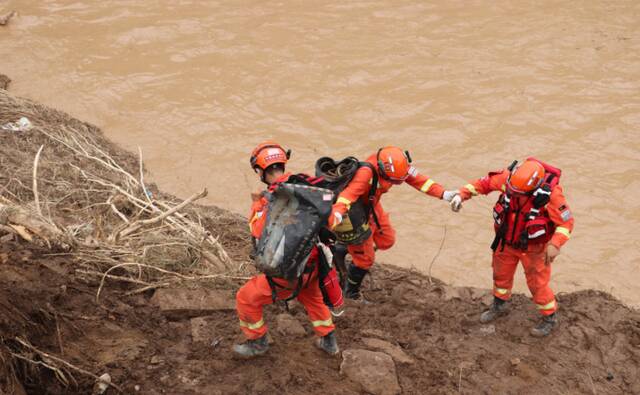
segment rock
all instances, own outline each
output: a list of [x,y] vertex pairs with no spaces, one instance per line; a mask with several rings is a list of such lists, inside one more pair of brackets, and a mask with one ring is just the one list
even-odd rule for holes
[[361,332],[362,335],[366,337],[372,337],[382,339],[388,339],[392,337],[387,333],[378,329],[363,329]]
[[521,361],[520,360],[520,359],[516,357],[517,358],[512,358],[510,361],[511,365],[515,367],[515,366],[519,365]]
[[281,313],[276,318],[276,329],[278,333],[284,336],[301,337],[306,336],[306,331],[297,319],[289,314],[285,313]]
[[358,349],[350,349],[344,351],[342,355],[343,359],[340,368],[340,372],[353,381],[358,383],[362,386],[363,390],[374,395],[393,395],[401,393],[401,389],[398,383],[395,365],[391,356],[384,353]]
[[150,361],[151,364],[154,365],[160,364],[164,362],[164,359],[158,356],[153,356]]
[[481,335],[486,335],[484,336],[496,334],[495,333],[496,331],[495,325],[491,324],[492,325],[484,325],[480,327],[479,331]]
[[195,342],[201,342],[209,344],[213,339],[215,335],[213,327],[208,321],[212,319],[209,317],[197,317],[190,320],[192,341]]
[[111,378],[109,374],[105,373],[99,377],[94,386],[93,390],[93,394],[98,395],[105,393],[109,386],[111,382]]
[[374,338],[363,338],[362,341],[366,347],[376,350],[382,351],[392,357],[395,362],[400,363],[412,364],[415,362],[414,359],[409,356],[398,346],[386,341]]
[[184,315],[192,317],[207,315],[214,311],[231,310],[235,310],[235,300],[232,294],[227,291],[200,289],[191,290],[187,289],[158,289],[151,299],[151,303],[158,306],[163,313],[170,315]]

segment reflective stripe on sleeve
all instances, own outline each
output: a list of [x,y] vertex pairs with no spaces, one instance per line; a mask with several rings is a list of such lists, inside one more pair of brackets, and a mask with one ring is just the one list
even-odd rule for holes
[[336,203],[341,203],[347,206],[347,208],[349,208],[351,204],[351,201],[348,199],[343,197],[339,197]]
[[433,180],[429,179],[422,185],[422,186],[420,190],[424,193],[427,193],[432,186],[432,185],[436,183]]
[[252,330],[256,330],[264,326],[264,320],[262,319],[261,318],[258,322],[254,323],[248,323],[244,321],[240,320],[240,325],[241,327],[245,327]]
[[504,183],[501,187],[501,189],[504,193],[506,190],[506,186]]
[[331,326],[333,323],[331,318],[330,318],[326,320],[311,321],[313,327],[326,326]]
[[468,184],[464,186],[473,196],[477,196],[478,194],[478,193],[475,187],[472,184]]
[[554,308],[555,308],[556,304],[555,300],[552,301],[544,305],[537,304],[537,308],[541,310],[550,310]]
[[571,233],[569,229],[564,227],[557,227],[555,232],[558,233],[559,233],[569,238],[571,237]]

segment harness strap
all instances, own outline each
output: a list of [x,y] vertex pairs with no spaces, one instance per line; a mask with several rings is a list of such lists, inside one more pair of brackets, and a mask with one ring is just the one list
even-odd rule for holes
[[[287,311],[289,310],[288,306],[288,302],[296,298],[299,294],[302,288],[304,288],[308,286],[311,279],[311,274],[316,266],[315,262],[312,266],[306,267],[302,274],[298,278],[297,284],[290,297],[283,300],[281,300],[284,304]],[[280,285],[275,282],[271,276],[265,276],[271,289],[272,295],[272,300],[274,304],[278,302],[277,292],[277,288],[287,289],[287,287]],[[304,275],[309,273],[309,275],[305,284],[304,280]]]
[[374,207],[375,196],[377,191],[378,185],[378,174],[374,166],[367,162],[361,162],[358,164],[362,167],[366,167],[370,169],[372,173],[372,184],[369,190],[368,199],[368,206],[366,204],[367,216],[372,215],[375,223],[379,231],[382,233],[382,231],[377,214],[376,213]]

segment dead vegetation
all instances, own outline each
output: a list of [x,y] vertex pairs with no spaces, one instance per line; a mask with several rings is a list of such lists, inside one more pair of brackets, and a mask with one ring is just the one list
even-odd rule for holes
[[[25,116],[32,125],[20,131],[0,129],[0,240],[21,239],[49,251],[50,255],[66,255],[76,263],[75,274],[96,286],[96,299],[99,303],[100,292],[114,282],[133,284],[135,288],[128,293],[135,294],[185,281],[191,282],[242,277],[246,255],[244,250],[246,230],[237,216],[217,209],[197,206],[195,202],[207,196],[206,188],[183,200],[159,192],[154,184],[145,184],[142,151],[135,155],[123,151],[105,139],[96,127],[76,120],[65,114],[28,101],[10,96],[6,91],[0,90],[0,126],[15,122]],[[13,357],[49,368],[66,386],[69,367],[53,356],[41,356],[37,361],[33,359],[34,350],[29,348],[28,339],[14,338],[12,342],[25,353],[8,352]]]

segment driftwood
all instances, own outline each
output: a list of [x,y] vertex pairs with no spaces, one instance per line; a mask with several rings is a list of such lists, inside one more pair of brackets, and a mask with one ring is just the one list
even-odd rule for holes
[[5,14],[1,15],[0,16],[0,26],[3,26],[8,24],[9,20],[15,16],[17,14],[16,11],[11,11]]
[[31,213],[19,206],[0,202],[0,225],[10,227],[17,234],[26,241],[40,243],[44,242],[49,247],[65,250],[69,250],[74,242],[63,232],[40,216]]

